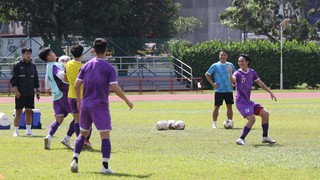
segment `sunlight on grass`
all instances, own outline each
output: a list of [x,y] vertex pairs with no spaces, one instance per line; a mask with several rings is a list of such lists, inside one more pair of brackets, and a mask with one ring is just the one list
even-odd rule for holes
[[[320,175],[320,145],[319,130],[320,126],[318,118],[320,114],[319,107],[320,99],[283,99],[277,102],[266,99],[255,100],[265,106],[270,113],[270,127],[269,136],[277,140],[277,144],[271,145],[261,144],[261,138],[262,132],[259,117],[246,140],[248,145],[244,147],[236,145],[235,141],[241,133],[242,128],[247,121],[240,116],[234,106],[234,115],[235,129],[228,130],[222,129],[222,123],[226,118],[226,110],[224,106],[221,107],[218,123],[218,129],[211,129],[212,124],[211,115],[213,104],[212,100],[202,101],[137,101],[133,110],[129,111],[124,102],[112,102],[110,106],[113,124],[113,130],[111,136],[112,150],[110,167],[118,173],[107,177],[111,179],[198,179],[318,179]],[[20,130],[21,137],[17,138],[12,137],[13,130],[0,130],[0,174],[7,179],[94,179],[107,178],[99,173],[101,165],[100,140],[96,129],[94,128],[91,140],[95,152],[82,151],[79,161],[79,174],[71,174],[69,166],[72,156],[72,151],[65,148],[60,142],[66,133],[72,116],[68,116],[53,138],[50,152],[43,149],[43,140],[53,119],[52,105],[48,103],[38,103],[38,107],[41,111],[42,130],[33,130],[36,136],[31,138],[24,135],[24,130]],[[177,130],[157,131],[155,125],[158,120],[183,120],[186,125],[186,130]],[[14,104],[1,104],[1,111],[12,117]],[[73,142],[76,137],[72,137]]]

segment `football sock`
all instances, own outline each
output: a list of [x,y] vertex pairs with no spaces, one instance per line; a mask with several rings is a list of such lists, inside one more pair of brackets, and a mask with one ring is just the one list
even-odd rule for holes
[[15,127],[17,126],[14,126],[14,131],[17,132],[19,131],[19,126]]
[[80,130],[79,123],[74,123],[74,132],[76,133],[77,137],[79,136],[80,132]]
[[250,131],[251,129],[245,126],[244,127],[244,128],[242,132],[242,135],[240,137],[241,139],[245,139],[245,138]]
[[91,128],[88,135],[86,139],[89,140],[91,136],[92,130],[92,128]]
[[110,139],[102,139],[101,149],[102,155],[103,158],[107,158],[110,159],[111,149],[111,144]]
[[29,132],[31,131],[31,125],[26,125],[26,131]]
[[109,169],[108,164],[108,162],[103,162],[103,164],[104,168]]
[[213,126],[216,127],[217,125],[217,121],[213,121]]
[[75,120],[73,119],[69,125],[69,129],[68,130],[67,135],[71,137],[73,135],[74,131],[74,124]]
[[60,125],[56,120],[50,125],[49,132],[49,133],[52,137],[54,135]]
[[73,157],[73,160],[77,161],[75,162],[78,163],[78,157]]
[[267,137],[268,135],[268,131],[269,125],[267,122],[266,124],[262,124],[263,133],[263,137]]
[[80,154],[81,150],[82,151],[85,139],[85,137],[80,135],[79,135],[76,140],[75,143],[74,153]]

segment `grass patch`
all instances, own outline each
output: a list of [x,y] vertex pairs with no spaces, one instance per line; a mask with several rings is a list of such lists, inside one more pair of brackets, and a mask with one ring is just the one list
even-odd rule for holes
[[[248,145],[244,147],[236,145],[235,141],[241,133],[242,128],[246,122],[234,107],[234,119],[236,128],[231,130],[224,130],[222,126],[226,111],[225,106],[221,107],[218,123],[218,129],[211,129],[212,124],[211,115],[213,104],[212,100],[202,101],[140,101],[134,102],[134,109],[129,111],[123,102],[112,102],[110,106],[112,115],[113,129],[111,136],[112,150],[110,167],[118,173],[107,177],[111,179],[211,179],[316,179],[320,177],[319,157],[320,141],[318,137],[320,125],[318,121],[320,99],[283,99],[277,103],[265,98],[256,100],[266,107],[271,115],[269,136],[277,140],[276,145],[266,145],[260,143],[262,132],[259,118],[246,139]],[[40,103],[36,106],[41,109],[41,121],[44,127],[40,130],[33,130],[36,136],[31,138],[24,136],[24,130],[20,130],[21,137],[17,138],[12,137],[13,130],[0,130],[0,174],[7,179],[101,179],[105,177],[99,173],[101,164],[100,139],[97,130],[94,128],[91,140],[96,152],[82,151],[79,161],[79,174],[71,174],[69,166],[72,156],[72,151],[66,149],[60,142],[66,133],[68,125],[72,118],[68,116],[53,138],[50,151],[44,150],[43,145],[43,140],[53,119],[52,103]],[[155,125],[158,120],[183,120],[186,125],[186,129],[182,131],[175,130],[157,131]],[[12,115],[14,104],[1,104],[1,112]],[[74,142],[75,137],[71,137]]]

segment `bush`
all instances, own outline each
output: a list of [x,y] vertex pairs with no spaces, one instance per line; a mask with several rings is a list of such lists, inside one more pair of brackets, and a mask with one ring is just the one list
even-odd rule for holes
[[[170,53],[175,57],[181,60],[193,68],[193,76],[205,78],[204,74],[213,63],[219,61],[218,55],[221,49],[228,51],[228,61],[233,63],[237,69],[237,62],[238,58],[241,53],[247,53],[252,59],[250,67],[256,70],[261,79],[265,82],[266,85],[272,88],[280,88],[280,42],[275,43],[265,40],[258,40],[254,41],[250,40],[244,41],[230,41],[225,42],[219,41],[213,41],[195,44],[195,45],[185,41],[171,41],[169,44]],[[317,44],[312,42],[304,43],[299,43],[295,40],[291,41],[283,41],[283,86],[285,89],[294,88],[298,85],[305,83],[309,86],[315,88],[320,82],[320,78],[317,74],[320,70],[320,46]],[[204,84],[204,89],[211,89],[211,86],[205,79]]]

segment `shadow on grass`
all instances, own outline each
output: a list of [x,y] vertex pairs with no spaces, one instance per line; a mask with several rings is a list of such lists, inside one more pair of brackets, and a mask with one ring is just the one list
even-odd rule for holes
[[136,175],[123,173],[107,174],[102,174],[100,172],[91,172],[94,174],[100,174],[103,176],[107,176],[118,177],[126,177],[130,178],[130,177],[142,179],[146,178],[150,178],[152,175],[153,174],[143,175]]
[[257,144],[251,145],[256,148],[265,147],[282,147],[283,145],[277,143],[275,144]]

